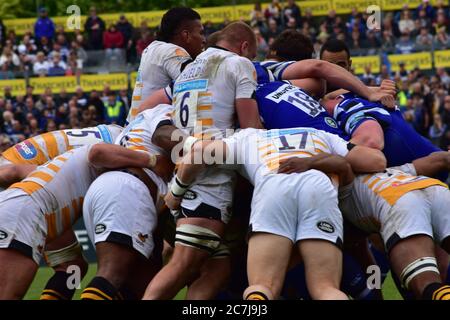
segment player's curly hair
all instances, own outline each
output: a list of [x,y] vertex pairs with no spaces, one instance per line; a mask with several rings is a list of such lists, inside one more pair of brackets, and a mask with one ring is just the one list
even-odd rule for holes
[[295,30],[285,30],[276,38],[270,48],[270,55],[275,58],[286,61],[299,61],[312,58],[314,51],[313,43],[310,38]]
[[200,16],[197,12],[190,8],[186,7],[176,7],[169,10],[163,15],[159,29],[157,35],[157,40],[161,41],[170,42],[172,39],[180,30],[185,24],[187,22],[195,20],[201,20]]

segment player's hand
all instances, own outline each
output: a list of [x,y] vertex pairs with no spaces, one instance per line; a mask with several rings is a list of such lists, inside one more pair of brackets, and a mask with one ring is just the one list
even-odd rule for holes
[[369,97],[368,98],[369,101],[376,102],[380,102],[385,106],[388,108],[393,109],[395,108],[396,102],[395,98],[390,94],[388,94],[383,91],[379,90],[380,91],[372,91]]
[[382,91],[393,96],[394,97],[396,96],[397,90],[395,82],[391,80],[387,79],[386,79],[382,81],[379,88]]
[[311,158],[304,158],[292,157],[292,158],[280,160],[280,165],[278,171],[278,173],[290,174],[293,173],[299,173],[304,172],[311,169]]
[[177,197],[172,194],[173,193],[169,191],[166,195],[164,199],[166,204],[169,209],[173,210],[177,210],[180,208],[182,197]]

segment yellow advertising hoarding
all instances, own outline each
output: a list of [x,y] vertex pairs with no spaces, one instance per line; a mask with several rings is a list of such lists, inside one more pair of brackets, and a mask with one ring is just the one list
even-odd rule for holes
[[366,65],[367,66],[371,66],[371,72],[374,73],[378,73],[380,69],[380,60],[379,56],[366,56],[364,57],[353,57],[352,60],[352,67],[355,69],[355,73],[359,75],[364,73]]
[[389,55],[388,58],[391,64],[391,71],[399,71],[399,63],[404,62],[407,70],[411,70],[417,67],[423,70],[432,69],[432,56],[430,52],[424,52],[420,53],[406,54],[401,54]]
[[128,79],[127,74],[123,73],[118,74],[90,75],[80,75],[80,84],[84,91],[103,90],[107,84],[111,90],[119,90],[128,88]]
[[434,57],[435,67],[439,68],[442,67],[450,67],[450,50],[444,50],[440,51],[434,51]]
[[53,93],[60,93],[63,88],[67,93],[72,93],[76,91],[77,84],[77,80],[76,76],[59,76],[57,77],[48,77],[30,78],[29,84],[34,87],[33,94],[41,94],[45,92],[46,88],[51,88]]
[[11,92],[13,96],[22,95],[26,94],[26,83],[24,79],[16,79],[14,80],[0,80],[0,96],[3,96],[5,86],[6,87],[11,87]]

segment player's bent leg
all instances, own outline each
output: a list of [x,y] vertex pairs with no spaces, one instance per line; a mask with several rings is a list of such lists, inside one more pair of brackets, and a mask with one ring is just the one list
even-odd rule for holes
[[201,268],[206,261],[219,246],[224,232],[225,225],[222,221],[202,218],[182,218],[178,220],[176,233],[175,244],[173,255],[168,264],[164,266],[149,284],[144,295],[143,299],[149,300],[172,299],[184,286],[193,281],[199,276]]
[[29,257],[26,256],[20,252],[13,249],[0,249],[0,300],[17,300],[23,298],[32,282],[38,268],[38,264]]
[[79,277],[80,282],[88,271],[88,264],[85,260],[82,253],[82,249],[72,229],[68,229],[59,237],[46,245],[44,253],[44,258],[48,266],[52,267],[55,273],[48,281],[40,297],[41,300],[71,300],[76,289],[74,286],[68,286],[67,281],[75,272]]
[[129,273],[133,269],[135,261],[137,260],[140,253],[129,247],[121,244],[110,242],[101,242],[96,244],[96,248],[98,263],[98,269],[96,275],[86,287],[81,294],[81,300],[122,300],[118,290],[125,282],[128,277]]
[[330,242],[322,240],[303,240],[298,242],[298,247],[304,261],[305,267],[305,273],[308,290],[313,300],[349,300],[346,294],[339,290],[342,272],[342,252],[338,247]]
[[[389,255],[392,268],[399,278],[403,287],[412,291],[417,299],[434,299],[433,294],[442,287],[441,280],[436,260],[434,256],[434,246],[433,239],[427,235],[415,235],[398,241],[390,250]],[[430,292],[430,287],[433,290]]]
[[201,269],[200,276],[189,285],[186,297],[187,300],[207,300],[214,299],[220,291],[224,289],[229,279],[231,272],[231,263],[229,255],[228,256],[216,257],[218,258],[213,257],[209,258],[204,264]]
[[[286,237],[278,235],[262,232],[254,232],[249,241],[248,248],[247,269],[249,285],[244,294],[244,299],[257,299],[262,300],[266,298],[275,299],[279,297],[282,287],[289,262],[293,245],[292,240]],[[262,293],[265,295],[259,296],[258,290],[252,290],[253,286],[261,286],[267,288],[268,292]]]

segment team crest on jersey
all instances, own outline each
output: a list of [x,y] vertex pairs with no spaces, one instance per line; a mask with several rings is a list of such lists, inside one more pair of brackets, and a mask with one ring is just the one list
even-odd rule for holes
[[106,225],[102,224],[97,224],[95,227],[95,232],[96,234],[100,234],[104,232],[106,229]]
[[0,240],[3,240],[7,238],[8,236],[8,234],[4,231],[0,230]]
[[326,124],[331,127],[336,128],[337,128],[337,124],[335,120],[334,119],[330,117],[326,117],[325,120]]
[[32,143],[28,141],[23,141],[15,146],[15,147],[17,151],[23,159],[30,160],[36,157],[38,153],[36,149]]
[[330,223],[323,221],[321,221],[317,223],[317,228],[324,232],[329,233],[334,233],[335,229],[333,225]]
[[193,200],[197,198],[197,194],[194,192],[190,190],[187,190],[184,195],[183,198],[184,199],[189,200]]

